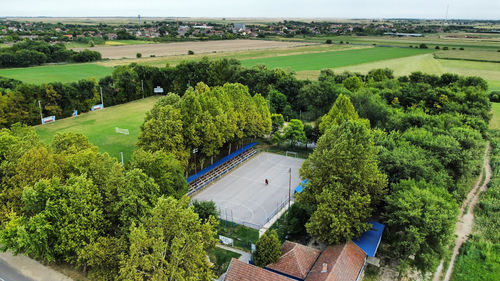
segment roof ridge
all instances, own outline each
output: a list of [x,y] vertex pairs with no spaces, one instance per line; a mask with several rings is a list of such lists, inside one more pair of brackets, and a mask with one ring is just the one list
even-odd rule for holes
[[342,250],[335,261],[335,262],[332,267],[330,271],[329,273],[328,271],[328,276],[334,272],[334,270],[337,266],[340,263],[338,262],[345,252],[347,247],[347,244],[350,242],[346,242],[343,247]]

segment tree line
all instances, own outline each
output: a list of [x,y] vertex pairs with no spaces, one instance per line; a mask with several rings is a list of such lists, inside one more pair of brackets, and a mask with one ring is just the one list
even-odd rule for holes
[[448,246],[452,241],[459,206],[470,189],[470,182],[479,174],[487,138],[490,106],[485,80],[474,77],[465,78],[449,74],[438,77],[417,73],[396,79],[392,77],[392,72],[387,70],[376,70],[365,76],[350,74],[336,75],[328,71],[323,72],[318,83],[327,81],[345,93],[339,95],[328,113],[320,117],[316,124],[321,134],[314,151],[303,164],[300,170],[301,177],[309,180],[306,187],[288,213],[282,220],[278,232],[281,239],[292,239],[307,235],[327,243],[339,243],[358,237],[371,227],[367,222],[373,218],[387,225],[384,239],[391,249],[390,257],[399,260],[399,269],[402,274],[411,266],[423,272],[432,272],[449,250]]
[[96,61],[101,59],[101,54],[96,51],[85,50],[78,52],[66,49],[66,47],[63,43],[50,44],[43,41],[37,41],[27,40],[14,44],[12,47],[0,48],[0,68],[17,67],[24,67],[43,64],[44,63],[71,62],[87,62]]

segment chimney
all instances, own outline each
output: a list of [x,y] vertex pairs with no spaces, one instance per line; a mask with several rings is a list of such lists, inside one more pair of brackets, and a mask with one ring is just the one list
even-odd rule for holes
[[323,263],[323,264],[322,268],[321,273],[327,273],[328,264],[327,263]]

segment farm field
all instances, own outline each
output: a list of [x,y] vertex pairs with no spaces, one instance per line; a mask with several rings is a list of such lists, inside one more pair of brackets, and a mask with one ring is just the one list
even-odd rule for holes
[[[144,40],[110,40],[104,42],[104,45],[109,46],[134,45],[141,44],[155,44],[156,42]],[[72,41],[74,42],[70,42],[66,43],[66,47],[69,48],[89,48],[89,46],[87,43]],[[103,46],[103,44],[97,44],[96,42],[96,46]]]
[[441,59],[469,60],[474,61],[484,61],[495,62],[500,63],[500,52],[496,51],[481,51],[473,50],[469,51],[465,50],[449,50],[445,51],[440,51],[435,53],[435,57]]
[[0,76],[16,79],[28,83],[40,84],[50,82],[72,82],[87,78],[93,78],[98,79],[111,74],[113,70],[112,68],[92,63],[88,63],[84,64],[64,64],[40,66],[21,68],[0,69]]
[[316,70],[320,70],[326,68],[332,68],[386,60],[395,58],[406,57],[430,53],[434,50],[413,49],[407,48],[397,48],[378,47],[374,48],[369,48],[353,50],[348,50],[336,52],[330,52],[284,56],[267,58],[242,60],[242,65],[249,67],[254,66],[259,64],[263,64],[270,68],[279,68],[290,69],[295,71]]
[[108,60],[97,62],[97,64],[105,66],[114,66],[133,63],[139,63],[154,66],[163,66],[168,63],[170,65],[176,65],[183,61],[188,61],[199,60],[204,57],[207,57],[211,59],[218,59],[223,58],[244,60],[245,59],[250,59],[271,57],[280,56],[286,56],[296,54],[300,54],[326,52],[366,48],[365,46],[341,45],[314,44],[312,45],[278,48],[258,50],[236,51],[220,52],[200,53],[192,55],[186,55],[188,54],[159,57],[148,57],[125,59]]
[[491,114],[492,112],[492,117],[490,121],[490,128],[493,129],[500,129],[500,103],[492,103],[492,107]]
[[[333,68],[334,72],[340,72],[347,71],[363,73],[364,74],[373,69],[380,68],[391,68],[396,76],[402,76],[411,74],[412,72],[419,71],[426,73],[439,75],[447,72],[470,76],[479,76],[488,81],[491,90],[500,90],[500,63],[453,60],[447,60],[435,59],[432,54],[425,54],[415,56],[386,60],[356,65]],[[301,71],[297,72],[297,77],[304,79],[316,79],[320,73],[320,69],[311,71]]]
[[[137,53],[141,53],[143,57],[148,57],[152,55],[161,56],[186,55],[189,49],[195,52],[193,53],[202,53],[223,52],[240,51],[266,49],[289,47],[310,45],[315,43],[295,42],[272,41],[262,40],[226,40],[208,41],[186,42],[163,43],[153,44],[126,45],[118,46],[97,46],[90,49],[100,52],[103,58],[115,59],[128,58],[135,58]],[[78,48],[74,49],[79,52],[82,48]]]
[[[77,117],[69,118],[58,120],[54,123],[35,126],[36,130],[43,142],[50,143],[57,132],[79,132],[88,137],[90,142],[98,147],[100,152],[107,152],[113,157],[120,158],[120,152],[124,152],[124,159],[127,163],[130,159],[139,135],[141,126],[144,120],[145,113],[150,110],[160,96],[157,96],[130,102],[125,104],[109,107],[99,111],[84,113]],[[129,130],[130,135],[120,134],[115,132],[116,127]]]

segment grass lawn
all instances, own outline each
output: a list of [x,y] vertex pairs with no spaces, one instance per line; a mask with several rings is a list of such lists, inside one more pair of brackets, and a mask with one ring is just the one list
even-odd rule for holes
[[234,258],[238,259],[241,255],[237,253],[216,247],[212,250],[208,252],[208,256],[209,256],[211,262],[214,263],[214,271],[217,277],[218,277],[224,273],[225,273],[230,263],[232,258]]
[[433,52],[433,50],[414,49],[406,48],[395,48],[377,47],[375,48],[370,48],[350,50],[341,51],[303,54],[256,59],[243,60],[241,65],[249,67],[260,64],[264,64],[270,68],[279,68],[291,69],[295,71],[314,70],[320,70],[326,68],[332,68],[366,63],[391,59],[419,55]]
[[92,78],[98,79],[112,74],[113,68],[86,62],[85,64],[64,64],[40,66],[21,68],[0,69],[0,76],[16,79],[28,83],[41,84],[51,82],[73,82],[81,79]]
[[[120,152],[124,152],[124,158],[125,162],[129,161],[136,144],[144,118],[146,112],[151,109],[154,104],[160,97],[156,96],[120,105],[109,107],[99,111],[84,113],[77,117],[61,119],[53,123],[43,125],[39,125],[35,127],[43,142],[50,143],[56,133],[70,131],[79,132],[87,136],[92,144],[98,146],[100,152],[107,152],[113,157],[120,159]],[[120,134],[115,132],[115,127],[129,130],[129,135]]]
[[500,103],[492,103],[492,109],[491,114],[492,112],[492,117],[490,121],[490,128],[493,129],[500,129]]
[[[234,241],[234,247],[250,252],[251,248],[251,243],[255,244],[259,237],[259,230],[255,229],[227,221],[221,219],[218,228],[218,234],[221,235],[232,238]],[[222,213],[221,216],[222,219]]]

